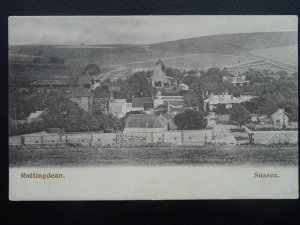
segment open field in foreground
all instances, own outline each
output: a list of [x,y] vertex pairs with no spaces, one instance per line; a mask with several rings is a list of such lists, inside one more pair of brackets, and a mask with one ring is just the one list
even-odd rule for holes
[[267,146],[255,145],[225,146],[207,145],[203,147],[195,146],[176,146],[122,147],[61,147],[25,148],[10,148],[9,153],[10,167],[72,167],[76,167],[112,165],[203,165],[207,164],[240,165],[297,165],[298,161],[298,145],[292,145],[286,146],[282,145]]

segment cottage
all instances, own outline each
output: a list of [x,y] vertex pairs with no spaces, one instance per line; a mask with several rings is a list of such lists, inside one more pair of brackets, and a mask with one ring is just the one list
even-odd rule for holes
[[279,109],[270,116],[272,120],[274,127],[274,129],[285,129],[291,122],[290,123],[291,116],[287,113],[285,112],[284,107],[283,109]]
[[43,116],[48,113],[47,109],[43,110],[30,113],[29,118],[28,116],[27,121],[28,123],[37,122],[42,122],[43,120],[42,116]]
[[283,129],[297,129],[298,127],[298,122],[291,121],[293,120],[292,116],[285,112],[284,107],[283,109],[279,109],[275,112],[270,115],[255,116],[255,115],[251,117],[251,123],[248,124],[249,127],[256,130],[263,129],[271,129],[269,130],[276,129],[280,130]]
[[165,126],[160,123],[156,115],[150,114],[130,114],[126,119],[125,123],[125,127],[123,131],[123,133],[127,133],[144,132],[157,132],[166,131],[167,129]]

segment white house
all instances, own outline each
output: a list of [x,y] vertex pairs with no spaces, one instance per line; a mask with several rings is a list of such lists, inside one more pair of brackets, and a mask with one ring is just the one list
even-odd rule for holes
[[221,94],[215,95],[212,92],[211,94],[208,98],[204,100],[204,109],[205,111],[208,105],[210,111],[211,111],[217,107],[217,105],[221,104],[225,105],[226,109],[228,109],[232,108],[233,104],[240,104],[242,101],[239,99],[235,97],[231,94],[227,94],[229,93],[227,92]]
[[47,109],[39,111],[38,111],[30,113],[30,114],[27,119],[27,122],[30,123],[35,122],[39,122],[43,121],[42,116],[46,114],[47,113]]

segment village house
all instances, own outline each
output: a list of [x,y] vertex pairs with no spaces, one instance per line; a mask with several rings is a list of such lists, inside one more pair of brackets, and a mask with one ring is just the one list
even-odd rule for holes
[[251,83],[249,82],[251,81],[246,80],[246,76],[238,73],[231,72],[230,74],[223,76],[223,83],[229,83],[234,85],[235,86],[246,86]]
[[30,114],[27,119],[27,123],[40,122],[44,121],[43,120],[43,118],[42,117],[48,113],[48,110],[46,109],[44,110],[42,110],[30,113]]
[[212,111],[217,108],[218,105],[225,105],[225,108],[228,109],[233,108],[231,107],[235,104],[240,104],[242,101],[239,99],[233,96],[233,94],[229,94],[227,90],[226,92],[225,92],[221,94],[215,95],[212,93],[210,94],[208,98],[204,100],[204,110],[206,111],[208,106],[208,108],[211,112]]
[[66,91],[66,97],[70,99],[72,101],[78,104],[80,107],[81,108],[87,112],[90,112],[92,107],[92,95],[89,89],[78,87],[74,88],[71,88]]
[[260,115],[262,116],[253,115],[251,118],[251,123],[248,124],[249,127],[256,130],[263,129],[276,129],[280,130],[285,129],[298,129],[298,122],[292,121],[292,116],[286,112],[284,108],[279,108],[279,109],[270,115]]
[[157,132],[166,131],[167,129],[167,127],[166,127],[160,123],[156,115],[152,114],[131,114],[126,118],[125,122],[125,126],[123,132],[123,133],[127,133],[146,132]]

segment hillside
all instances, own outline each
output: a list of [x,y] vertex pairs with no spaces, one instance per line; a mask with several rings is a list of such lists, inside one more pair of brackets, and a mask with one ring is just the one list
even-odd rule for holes
[[292,66],[292,68],[296,69],[298,66],[298,46],[296,45],[291,45],[289,46],[277,47],[251,51],[250,54],[260,57],[264,59],[268,59],[270,60],[279,62]]
[[156,50],[168,52],[185,53],[204,53],[227,54],[246,54],[246,52],[259,49],[278,47],[297,44],[297,32],[261,32],[259,33],[249,33],[227,34],[208,36],[186,39],[172,41],[153,44],[148,47],[152,50]]

